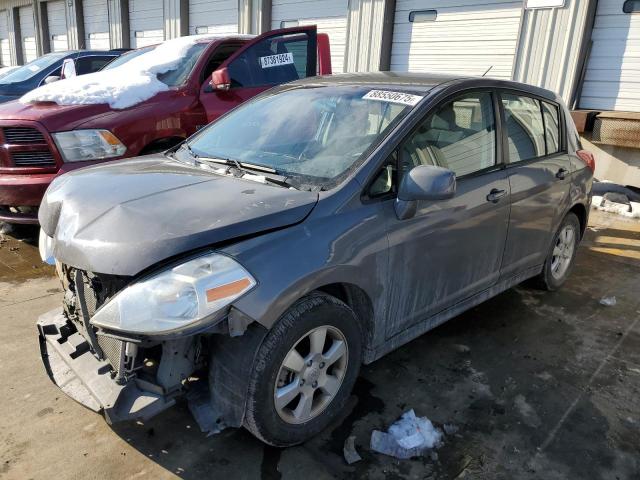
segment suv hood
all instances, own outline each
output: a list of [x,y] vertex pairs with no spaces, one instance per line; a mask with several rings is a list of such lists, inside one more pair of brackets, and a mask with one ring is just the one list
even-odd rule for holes
[[57,178],[47,190],[39,211],[39,221],[45,233],[54,238],[54,256],[59,262],[92,272],[132,276],[153,265],[173,256],[235,238],[284,227],[300,222],[311,212],[318,199],[317,193],[288,189],[216,174],[157,155],[100,165],[70,172]]
[[12,101],[0,105],[0,119],[4,120],[23,120],[36,121],[43,125],[49,132],[53,132],[71,130],[88,121],[97,116],[101,116],[112,111],[109,106],[105,104],[87,105],[67,105],[63,106],[50,102],[24,104],[19,101]]

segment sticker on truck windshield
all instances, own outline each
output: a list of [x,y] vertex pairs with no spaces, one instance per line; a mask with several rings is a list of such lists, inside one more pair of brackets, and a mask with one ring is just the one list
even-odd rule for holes
[[394,103],[411,106],[415,106],[421,100],[425,97],[422,96],[414,95],[401,92],[378,90],[372,90],[362,97],[364,99]]
[[267,68],[274,67],[284,65],[293,64],[294,62],[292,53],[282,53],[284,54],[279,54],[261,57],[260,58],[261,68]]

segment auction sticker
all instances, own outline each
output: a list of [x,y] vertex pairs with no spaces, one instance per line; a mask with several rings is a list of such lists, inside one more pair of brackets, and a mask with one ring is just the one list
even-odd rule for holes
[[284,65],[293,64],[294,62],[292,53],[287,53],[279,54],[261,57],[260,58],[261,68],[267,68],[274,67]]
[[401,92],[388,91],[382,90],[372,90],[362,97],[364,99],[402,104],[410,106],[414,106],[424,98],[423,96],[414,95]]

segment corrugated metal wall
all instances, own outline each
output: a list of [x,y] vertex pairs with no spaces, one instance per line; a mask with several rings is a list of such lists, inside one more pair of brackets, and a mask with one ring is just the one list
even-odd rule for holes
[[579,106],[584,109],[613,110],[640,112],[640,14],[627,14],[622,11],[623,0],[599,0],[592,35],[592,44]]
[[[522,2],[506,0],[442,0],[436,1],[414,0],[397,0],[396,6],[391,63],[391,70],[404,71],[455,73],[466,75],[481,75],[490,68],[488,76],[507,79],[511,78],[522,10]],[[438,13],[435,21],[410,22],[409,18],[411,11],[434,10]]]
[[[385,13],[390,14],[386,10],[389,0],[350,0],[348,16],[348,21],[345,54],[345,71],[354,72],[375,71],[389,66],[380,64],[383,47],[383,36],[385,29]],[[394,5],[390,6],[392,15]],[[393,25],[390,21],[389,31]]]
[[525,10],[516,57],[513,79],[549,89],[560,94],[567,103],[571,101],[579,74],[579,55],[584,33],[584,26],[587,19],[589,2],[585,0],[566,0],[564,8],[554,8]]

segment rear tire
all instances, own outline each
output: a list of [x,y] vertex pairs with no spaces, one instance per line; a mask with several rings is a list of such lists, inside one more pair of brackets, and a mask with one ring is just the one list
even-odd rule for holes
[[572,271],[581,233],[580,223],[576,215],[570,212],[564,218],[553,239],[551,247],[544,264],[542,272],[537,278],[537,282],[540,287],[547,290],[552,291],[556,290],[562,286]]
[[299,300],[284,314],[269,332],[258,349],[250,376],[244,424],[246,428],[258,438],[268,444],[281,447],[299,444],[320,432],[340,413],[349,397],[358,374],[362,355],[362,335],[356,314],[346,304],[334,297],[323,293],[314,293]]

